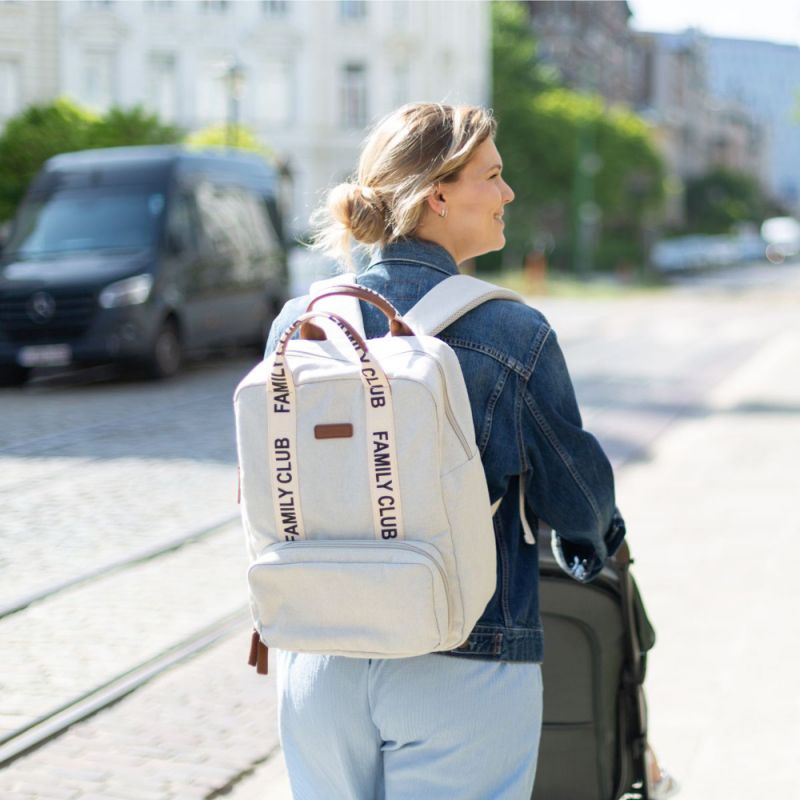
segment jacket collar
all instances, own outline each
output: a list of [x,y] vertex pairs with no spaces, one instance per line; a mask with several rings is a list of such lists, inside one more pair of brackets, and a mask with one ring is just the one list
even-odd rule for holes
[[381,248],[371,262],[368,268],[384,263],[399,261],[406,263],[413,263],[428,267],[448,275],[455,275],[459,273],[458,267],[450,254],[441,246],[432,242],[419,239],[405,238],[386,245]]

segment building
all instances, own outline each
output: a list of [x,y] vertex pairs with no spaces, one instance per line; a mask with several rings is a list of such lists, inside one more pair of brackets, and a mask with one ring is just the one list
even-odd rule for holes
[[[757,179],[767,193],[772,193],[767,176],[767,161],[770,151],[768,129],[751,114],[749,107],[716,96],[709,80],[707,38],[694,29],[678,34],[640,33],[636,35],[640,66],[632,101],[636,110],[653,124],[660,150],[666,162],[668,174],[676,176],[683,181],[700,176],[717,166],[745,173]],[[680,193],[672,193],[667,211],[669,221],[679,225],[682,221],[682,205]]]
[[58,10],[54,2],[40,2],[36,3],[4,0],[0,5],[0,129],[7,120],[31,104],[48,101],[58,94],[59,88],[58,63]]
[[543,62],[553,67],[564,84],[573,89],[597,92],[610,103],[628,104],[632,95],[635,77],[637,53],[633,31],[629,28],[630,8],[626,0],[533,0],[527,3],[532,29],[538,43],[538,55]]
[[800,47],[761,41],[705,37],[706,60],[709,90],[714,96],[743,107],[770,133],[770,145],[764,168],[764,176],[771,193],[796,213],[800,213]]
[[[490,22],[488,4],[482,1],[454,4],[442,0],[420,3],[407,0],[353,0],[294,2],[287,0],[236,2],[229,0],[67,0],[57,3],[0,3],[0,21],[8,6],[42,7],[40,13],[52,18],[57,42],[48,44],[48,53],[57,53],[57,78],[37,93],[26,84],[8,91],[7,107],[24,107],[35,97],[47,100],[62,94],[96,111],[142,104],[165,120],[191,131],[237,119],[255,132],[288,166],[294,185],[292,229],[301,234],[322,188],[352,172],[366,125],[398,105],[413,100],[487,103],[490,96]],[[14,36],[18,50],[45,48],[40,27],[30,25]],[[0,37],[0,93],[9,49]],[[28,7],[23,14],[32,19],[36,14]]]

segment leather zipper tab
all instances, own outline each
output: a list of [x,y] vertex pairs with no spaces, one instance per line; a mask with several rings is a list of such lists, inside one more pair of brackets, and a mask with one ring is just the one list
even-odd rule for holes
[[257,650],[257,661],[256,668],[257,674],[264,675],[268,675],[268,647],[259,639]]
[[260,641],[259,633],[254,629],[251,635],[251,639],[248,663],[251,666],[256,666],[257,662],[258,645]]
[[261,641],[260,636],[257,630],[252,630],[248,664],[255,667],[258,674],[268,675],[268,647]]

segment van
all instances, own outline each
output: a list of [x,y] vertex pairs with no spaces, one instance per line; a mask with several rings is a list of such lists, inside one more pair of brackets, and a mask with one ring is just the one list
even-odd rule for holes
[[278,203],[278,175],[261,157],[241,151],[191,151],[175,145],[92,150],[58,155],[47,161],[32,183],[14,219],[0,259],[0,381],[6,384],[23,384],[32,368],[115,362],[134,365],[152,377],[165,378],[177,372],[186,354],[230,345],[263,345],[270,323],[287,298],[288,276]]

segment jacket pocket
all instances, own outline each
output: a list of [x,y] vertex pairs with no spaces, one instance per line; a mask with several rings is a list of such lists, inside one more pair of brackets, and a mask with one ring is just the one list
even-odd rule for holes
[[437,549],[425,543],[412,541],[380,542],[373,540],[306,540],[280,543],[267,547],[249,569],[248,575],[254,616],[263,640],[270,646],[292,651],[377,658],[407,657],[431,652],[439,648],[448,635],[449,615],[445,572]]

